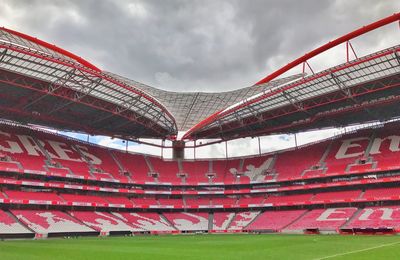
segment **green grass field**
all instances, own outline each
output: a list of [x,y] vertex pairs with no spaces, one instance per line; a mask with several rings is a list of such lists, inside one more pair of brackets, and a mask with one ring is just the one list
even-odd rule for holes
[[127,237],[92,238],[33,240],[9,240],[0,242],[0,260],[25,259],[55,259],[178,259],[226,259],[230,260],[239,259],[251,260],[256,259],[381,259],[400,259],[400,236],[350,236],[328,235],[323,236],[313,235],[241,235],[183,235]]

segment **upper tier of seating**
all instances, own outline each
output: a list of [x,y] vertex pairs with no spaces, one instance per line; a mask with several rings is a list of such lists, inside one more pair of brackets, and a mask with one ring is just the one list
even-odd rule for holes
[[156,157],[127,153],[102,147],[63,137],[55,134],[27,128],[4,125],[0,125],[0,170],[45,174],[47,173],[62,176],[120,182],[146,184],[190,185],[203,184],[237,184],[255,182],[261,182],[284,181],[297,179],[335,175],[353,174],[370,171],[400,169],[400,164],[397,159],[400,151],[399,143],[400,137],[396,132],[396,124],[379,129],[362,130],[356,133],[345,135],[340,138],[321,142],[300,148],[252,158],[191,161],[164,161]]

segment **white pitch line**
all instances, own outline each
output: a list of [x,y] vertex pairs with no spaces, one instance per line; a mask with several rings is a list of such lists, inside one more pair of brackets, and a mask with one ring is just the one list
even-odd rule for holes
[[397,244],[400,244],[400,241],[398,242],[384,244],[377,246],[367,248],[363,249],[356,250],[343,253],[327,256],[319,258],[312,259],[315,260],[320,260],[332,258],[345,255],[367,251],[376,249],[380,248]]

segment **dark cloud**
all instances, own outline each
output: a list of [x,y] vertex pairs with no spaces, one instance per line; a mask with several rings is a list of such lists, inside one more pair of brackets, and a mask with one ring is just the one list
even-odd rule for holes
[[[104,69],[150,85],[170,90],[212,90],[217,91],[249,86],[273,70],[317,46],[358,27],[399,11],[400,4],[397,0],[378,1],[374,0],[336,1],[306,0],[302,1],[284,0],[280,1],[252,0],[168,1],[164,0],[142,1],[119,1],[79,0],[73,1],[39,0],[35,1],[3,0],[0,4],[0,15],[5,26],[43,39],[80,55]],[[380,44],[379,37],[367,39],[367,47]]]

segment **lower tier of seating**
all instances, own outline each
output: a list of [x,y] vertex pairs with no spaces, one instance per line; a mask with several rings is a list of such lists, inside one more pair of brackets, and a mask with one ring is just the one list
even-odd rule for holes
[[400,207],[396,206],[383,206],[379,207],[369,207],[359,210],[354,216],[343,228],[360,229],[364,229],[366,228],[371,229],[388,228],[392,228],[398,230],[400,229]]
[[32,231],[27,228],[22,224],[18,222],[15,218],[13,218],[9,212],[7,212],[0,210],[0,234],[4,235],[11,234],[15,234],[32,233]]
[[75,219],[71,216],[66,213],[60,211],[52,210],[11,210],[12,214],[22,223],[30,229],[39,234],[57,233],[61,233],[90,232],[95,230],[85,225],[81,222]]
[[285,231],[302,231],[310,229],[314,229],[335,231],[344,225],[353,215],[357,210],[356,208],[331,208],[329,209],[320,209],[312,210],[308,212],[291,224],[284,228]]
[[246,228],[247,230],[260,231],[280,231],[285,227],[292,223],[303,215],[307,210],[287,210],[285,211],[266,211],[261,214],[250,224]]
[[141,229],[132,226],[125,222],[121,219],[115,216],[110,213],[105,212],[89,211],[71,211],[70,214],[74,217],[79,220],[86,225],[97,231],[101,232],[122,231],[141,231]]
[[190,213],[185,212],[181,213],[165,213],[163,214],[169,222],[173,224],[178,230],[183,231],[202,231],[208,230],[209,217],[208,213]]
[[162,232],[175,231],[176,229],[161,215],[157,213],[132,213],[123,212],[119,213],[114,213],[114,215],[133,226],[138,228],[143,231]]
[[380,230],[385,229],[400,233],[400,206],[381,206],[363,208],[347,207],[322,209],[282,210],[227,212],[165,212],[161,213],[151,212],[114,212],[92,211],[76,211],[16,209],[0,210],[0,236],[16,234],[50,234],[87,233],[108,234],[112,232],[123,232],[127,233],[144,232],[166,232],[170,233],[203,231],[214,232],[278,232],[301,233],[313,230],[332,232],[348,232],[348,230]]

